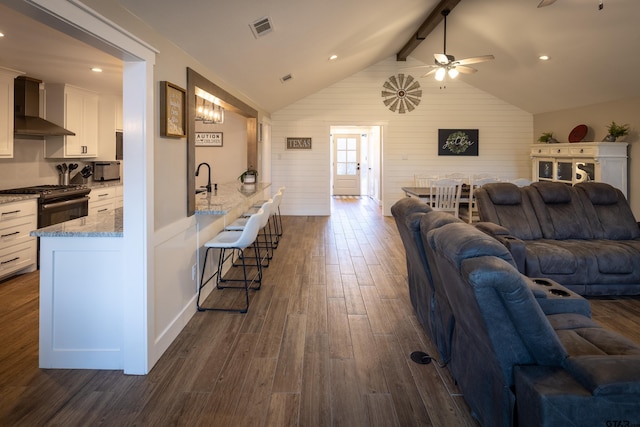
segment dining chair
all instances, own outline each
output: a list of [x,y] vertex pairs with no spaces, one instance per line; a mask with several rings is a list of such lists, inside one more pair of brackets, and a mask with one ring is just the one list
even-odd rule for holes
[[461,205],[459,210],[461,219],[466,219],[470,225],[475,219],[479,219],[477,210],[477,206],[476,199],[474,194],[476,189],[480,187],[485,184],[499,182],[499,179],[495,176],[489,176],[482,178],[474,178],[469,185],[469,200],[467,205]]
[[490,173],[478,173],[480,174],[475,174],[472,176],[472,180],[477,180],[487,178],[492,178],[496,180],[497,181],[499,181],[499,177],[497,175]]
[[430,194],[429,205],[435,210],[449,212],[457,217],[459,213],[459,207],[462,187],[462,183],[458,180],[452,179],[439,179],[431,182],[430,187]]
[[459,173],[451,173],[449,174],[445,174],[444,177],[446,179],[452,179],[457,180],[463,182],[461,183],[469,184],[469,174]]
[[431,181],[439,179],[437,175],[421,174],[415,174],[414,177],[414,187],[426,188],[431,186],[430,185]]

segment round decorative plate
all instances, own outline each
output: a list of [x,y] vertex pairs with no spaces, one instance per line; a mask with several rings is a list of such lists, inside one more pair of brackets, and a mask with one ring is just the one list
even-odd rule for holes
[[586,125],[582,124],[577,126],[570,132],[568,140],[572,143],[581,142],[585,137],[588,131],[588,127]]
[[393,112],[397,112],[400,114],[413,111],[419,104],[421,100],[422,92],[420,85],[411,75],[406,75],[402,74],[391,76],[388,79],[383,85],[383,89],[381,93],[384,105],[388,107]]

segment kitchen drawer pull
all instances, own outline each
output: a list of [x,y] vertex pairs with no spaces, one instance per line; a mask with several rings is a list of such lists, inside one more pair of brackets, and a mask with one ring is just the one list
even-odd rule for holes
[[4,212],[3,211],[1,215],[8,215],[17,214],[21,212],[21,210],[13,210],[15,211]]
[[104,209],[97,210],[97,213],[106,212],[110,210],[108,208],[104,208]]
[[16,231],[8,234],[0,235],[0,238],[3,238],[19,234],[21,233],[18,231]]
[[98,197],[102,197],[109,196],[109,193],[102,193],[104,194],[99,194]]
[[0,262],[0,265],[3,265],[14,262],[20,259],[20,257],[15,257],[15,258],[5,261]]

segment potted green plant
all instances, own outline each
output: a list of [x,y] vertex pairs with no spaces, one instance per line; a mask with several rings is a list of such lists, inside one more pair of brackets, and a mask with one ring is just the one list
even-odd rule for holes
[[553,137],[553,132],[544,132],[538,139],[538,141],[542,143],[555,143],[559,142]]
[[258,174],[258,171],[251,166],[249,166],[249,168],[242,173],[238,178],[243,184],[252,184],[256,183]]
[[616,124],[613,120],[607,127],[608,135],[605,137],[605,141],[614,142],[619,138],[628,134],[629,132],[629,124],[620,125]]

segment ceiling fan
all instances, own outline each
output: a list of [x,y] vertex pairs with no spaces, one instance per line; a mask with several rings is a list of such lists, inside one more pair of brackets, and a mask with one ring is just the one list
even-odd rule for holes
[[470,64],[475,64],[495,59],[493,55],[486,55],[456,60],[454,56],[446,54],[446,23],[447,17],[450,12],[450,9],[443,9],[441,13],[444,18],[444,40],[443,53],[434,54],[435,61],[434,65],[421,66],[417,68],[421,68],[428,67],[433,68],[422,76],[422,78],[434,73],[435,73],[435,79],[442,82],[447,74],[451,78],[456,78],[459,73],[470,74],[477,72],[477,69],[467,66]]

